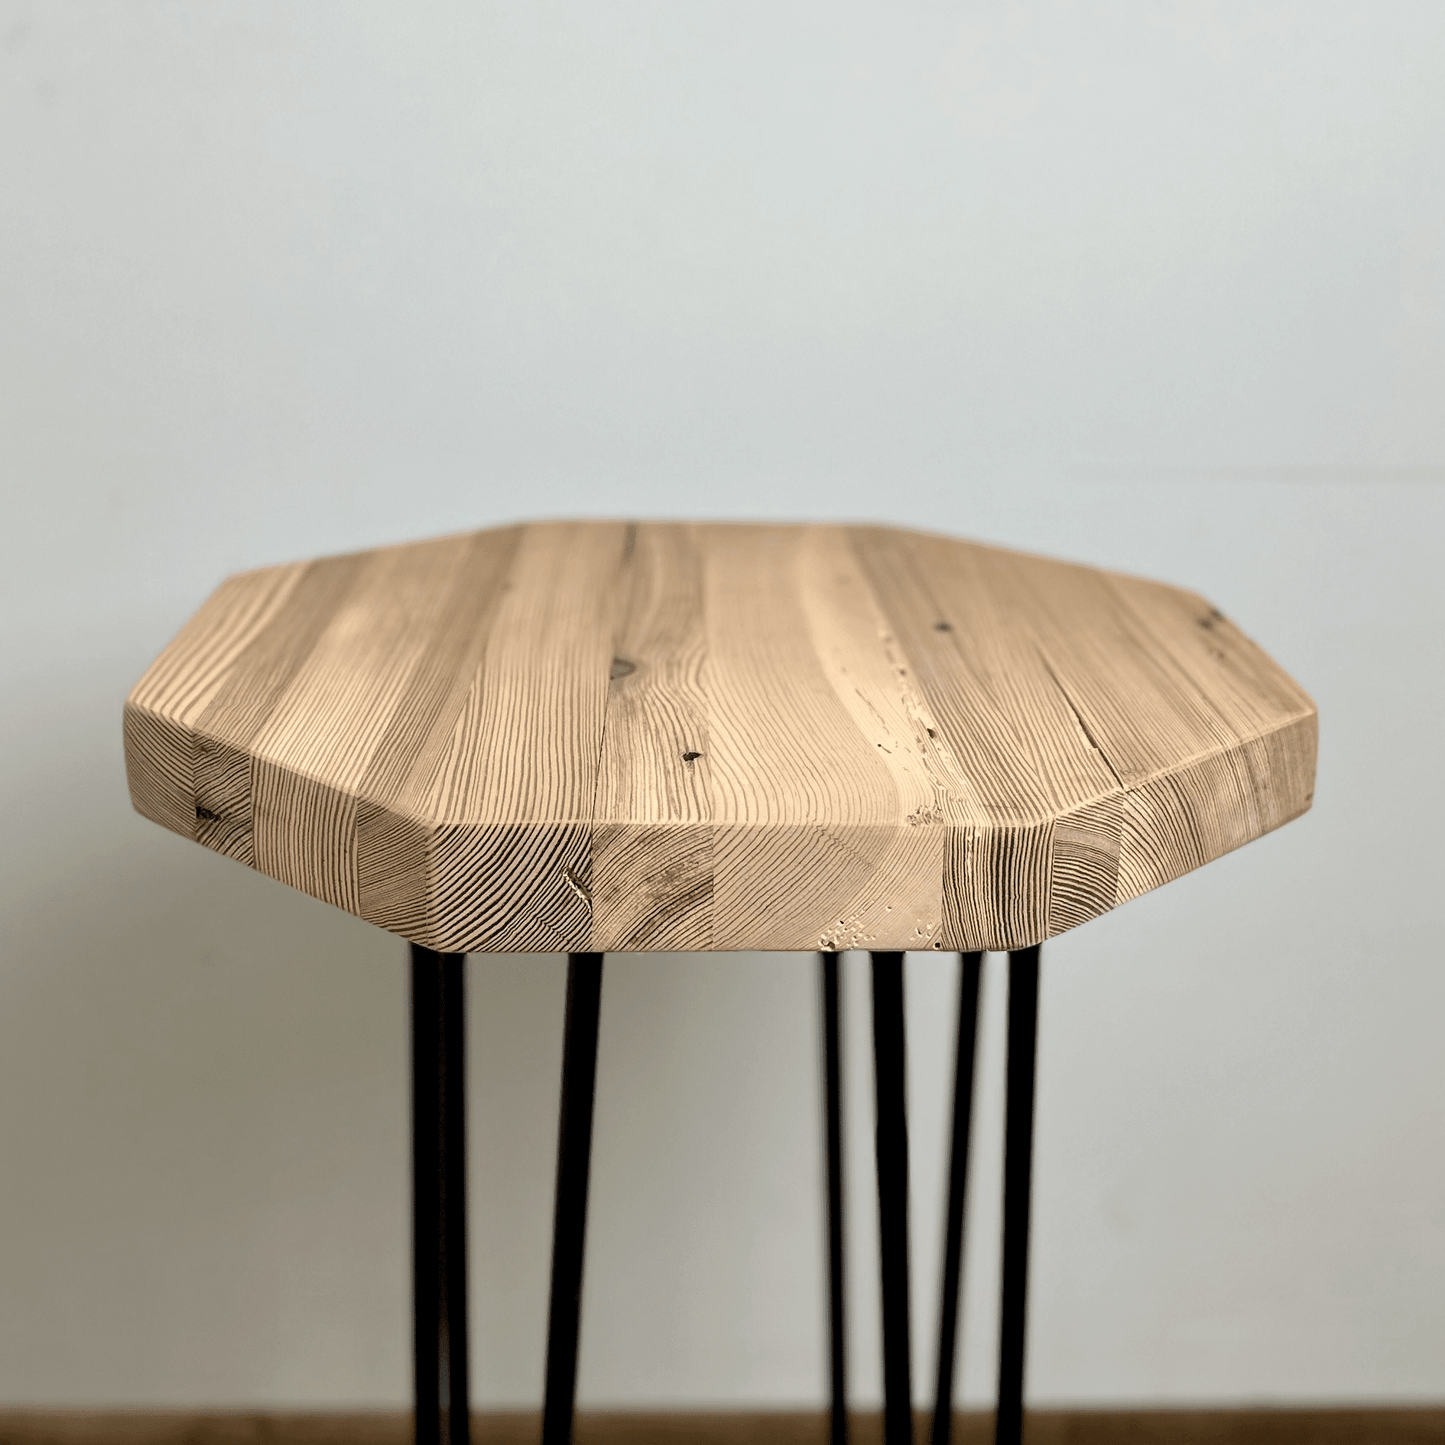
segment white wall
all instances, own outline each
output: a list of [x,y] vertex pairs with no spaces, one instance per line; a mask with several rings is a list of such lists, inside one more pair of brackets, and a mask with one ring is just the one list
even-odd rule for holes
[[[1445,973],[1430,904],[1439,892],[1445,412],[1445,9],[1433,1],[789,4],[49,5],[0,2],[0,667],[0,1403],[401,1403],[408,1392],[405,979],[399,942],[157,829],[128,811],[120,743],[121,696],[218,578],[240,567],[533,515],[868,517],[921,525],[1157,575],[1205,590],[1311,689],[1323,717],[1318,803],[1309,818],[1049,946],[1042,1009],[1030,1391],[1037,1400],[1437,1399],[1445,1394]],[[806,1401],[823,1397],[817,1070],[811,959],[721,956],[608,962],[582,1369],[584,1402]],[[472,963],[475,1387],[483,1403],[539,1396],[563,964],[556,958]],[[929,1379],[953,972],[931,956],[908,971],[919,1387]],[[965,1398],[988,1397],[996,1274],[1002,978],[989,974],[965,1333]],[[853,1346],[859,1399],[878,1394],[865,986],[859,958],[849,961]]]

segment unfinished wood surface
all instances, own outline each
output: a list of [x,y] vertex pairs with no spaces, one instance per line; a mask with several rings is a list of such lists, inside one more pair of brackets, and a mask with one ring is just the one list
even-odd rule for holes
[[134,806],[162,825],[414,941],[442,951],[1009,949],[1043,941],[1255,838],[1307,810],[1313,793],[1317,714],[1303,690],[1204,599],[1163,583],[892,527],[580,522],[524,524],[250,572],[224,582],[139,682],[125,704],[126,758]]

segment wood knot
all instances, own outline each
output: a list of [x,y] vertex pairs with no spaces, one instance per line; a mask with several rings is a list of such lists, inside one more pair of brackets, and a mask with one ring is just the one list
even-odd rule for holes
[[610,675],[611,680],[617,680],[632,674],[636,669],[636,664],[628,659],[620,657],[614,657],[611,664]]
[[690,764],[694,762],[702,756],[701,752],[689,750],[682,754],[683,761]]
[[197,821],[221,821],[220,815],[209,809],[197,803],[195,811]]

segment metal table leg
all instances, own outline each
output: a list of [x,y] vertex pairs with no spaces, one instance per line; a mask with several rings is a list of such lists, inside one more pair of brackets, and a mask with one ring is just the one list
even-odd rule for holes
[[950,1445],[952,1438],[954,1376],[957,1351],[957,1327],[962,1269],[964,1222],[974,1080],[982,952],[960,953],[960,976],[949,1185],[945,1219],[945,1240],[934,1407],[930,1445]]
[[1028,1249],[1040,948],[1036,946],[1009,954],[1009,986],[1003,1241],[998,1403],[996,1421],[996,1445],[1020,1445],[1022,1434],[1026,1322]]
[[827,1187],[830,1374],[830,1445],[848,1445],[849,1433],[847,1409],[844,1221],[843,1212],[842,1135],[839,959],[837,953],[820,953],[820,985],[822,1012]]
[[574,1420],[586,1219],[603,961],[601,952],[569,955],[554,1222],[553,1252],[542,1437],[543,1445],[571,1445]]
[[905,1057],[903,953],[880,952],[871,954],[875,1067],[876,1137],[882,1301],[885,1445],[912,1445],[908,1231],[908,1148],[905,1097]]
[[465,956],[439,953],[411,945],[411,1014],[413,1181],[413,1335],[416,1445],[469,1445],[465,1111]]

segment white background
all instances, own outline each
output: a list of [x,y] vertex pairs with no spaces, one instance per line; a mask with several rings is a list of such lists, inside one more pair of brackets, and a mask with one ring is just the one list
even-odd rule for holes
[[[1049,946],[1043,983],[1029,1391],[1036,1401],[1420,1400],[1445,1397],[1445,978],[1439,941],[1445,400],[1445,9],[1434,0],[713,3],[4,4],[0,36],[0,1403],[402,1404],[409,1392],[404,948],[394,939],[161,831],[129,812],[119,738],[122,695],[217,580],[237,568],[538,515],[847,517],[911,523],[1150,574],[1204,590],[1310,689],[1322,713],[1318,801],[1308,818]],[[608,961],[580,1388],[586,1403],[819,1402],[825,1389],[814,962],[781,955]],[[540,1398],[563,961],[472,962],[474,1387],[481,1404]],[[917,1384],[930,1380],[954,977],[947,958],[908,965]],[[965,1399],[986,1400],[993,1371],[1003,984],[990,962],[963,1344]],[[853,957],[848,980],[852,1359],[859,1402],[879,1391],[865,973]]]

